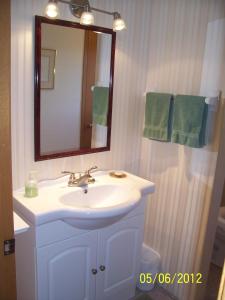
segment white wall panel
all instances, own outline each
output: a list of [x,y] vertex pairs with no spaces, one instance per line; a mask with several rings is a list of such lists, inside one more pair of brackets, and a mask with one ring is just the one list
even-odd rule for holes
[[[212,143],[203,149],[194,149],[170,143],[163,143],[142,138],[140,174],[156,183],[156,193],[152,196],[148,206],[145,233],[145,242],[161,254],[162,260],[162,271],[171,273],[178,272],[193,272],[202,214],[204,209],[206,194],[211,192],[214,176],[218,145],[217,139],[219,126],[222,112],[222,104],[215,115],[218,124],[214,127],[211,120],[210,126],[214,128]],[[223,90],[222,79],[222,71],[225,61],[225,30],[224,23],[225,1],[176,1],[153,0],[149,5],[151,10],[148,75],[146,90],[154,89],[161,92],[209,95],[216,89]],[[164,286],[182,300],[191,299],[189,286],[182,284]]]

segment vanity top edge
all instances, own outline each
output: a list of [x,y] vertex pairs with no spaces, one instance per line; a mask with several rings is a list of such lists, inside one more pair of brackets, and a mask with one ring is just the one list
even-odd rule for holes
[[[104,176],[113,181],[111,182],[114,183],[125,183],[126,180],[133,179],[140,182],[138,183],[143,186],[144,190],[148,185],[148,190],[146,191],[145,189],[144,194],[145,195],[149,193],[153,193],[155,190],[155,183],[154,183],[147,179],[145,179],[137,175],[121,170],[119,171],[124,173],[128,176],[124,178],[115,178],[110,176],[109,173],[113,171],[114,170],[98,170],[91,174],[94,178],[97,177]],[[54,185],[58,183],[62,183],[66,181],[68,181],[69,175],[64,175],[58,177],[40,180],[38,183],[38,187],[40,188]],[[20,193],[24,191],[24,187],[20,187],[20,188],[14,190],[13,193],[15,194]],[[82,172],[80,172],[75,172],[75,174],[78,174]]]
[[61,219],[63,220],[72,218],[78,220],[97,220],[117,218],[126,214],[135,208],[144,196],[154,192],[155,188],[155,184],[147,180],[124,171],[128,175],[124,178],[115,178],[110,176],[108,171],[98,171],[91,174],[95,179],[95,183],[89,185],[84,187],[72,187],[68,186],[68,175],[55,179],[43,181],[38,184],[39,190],[39,196],[32,198],[26,198],[24,195],[24,187],[13,192],[14,208],[15,212],[20,213],[30,222],[35,226]]

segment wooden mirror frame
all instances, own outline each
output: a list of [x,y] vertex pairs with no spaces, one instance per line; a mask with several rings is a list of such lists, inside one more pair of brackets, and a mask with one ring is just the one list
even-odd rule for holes
[[[34,137],[35,161],[39,161],[72,156],[101,152],[110,150],[111,132],[112,109],[113,99],[113,91],[114,69],[115,52],[116,38],[116,33],[111,29],[106,28],[97,26],[87,26],[74,22],[56,19],[57,20],[52,20],[45,17],[39,16],[35,16],[35,54],[34,77]],[[107,143],[105,147],[93,148],[82,148],[78,150],[54,153],[50,154],[41,154],[41,149],[40,124],[41,102],[41,91],[40,87],[41,83],[41,26],[43,23],[47,24],[58,25],[73,28],[81,29],[106,33],[111,35],[111,57],[110,70],[109,93],[108,118],[107,119]]]

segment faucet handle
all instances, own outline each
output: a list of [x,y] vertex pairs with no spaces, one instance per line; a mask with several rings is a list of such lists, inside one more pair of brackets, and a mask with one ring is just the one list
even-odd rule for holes
[[62,174],[75,175],[75,172],[67,171],[63,171],[61,172]]
[[89,168],[86,173],[89,175],[90,175],[90,172],[99,168],[96,166],[92,166],[94,167]]
[[70,175],[68,184],[70,185],[71,184],[76,180],[75,172],[67,171],[62,171],[62,174],[69,174]]

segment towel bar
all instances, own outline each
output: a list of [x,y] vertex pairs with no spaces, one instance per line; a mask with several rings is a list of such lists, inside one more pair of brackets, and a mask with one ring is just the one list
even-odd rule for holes
[[[218,104],[219,100],[219,92],[217,96],[207,97],[205,99],[205,103],[211,106],[216,106]],[[143,95],[143,97],[146,97],[146,94],[149,92],[145,92]],[[154,92],[156,91],[152,91],[150,92]]]
[[217,105],[217,104],[219,100],[219,96],[215,96],[217,97],[206,97],[205,101],[206,103],[206,104],[214,106]]

